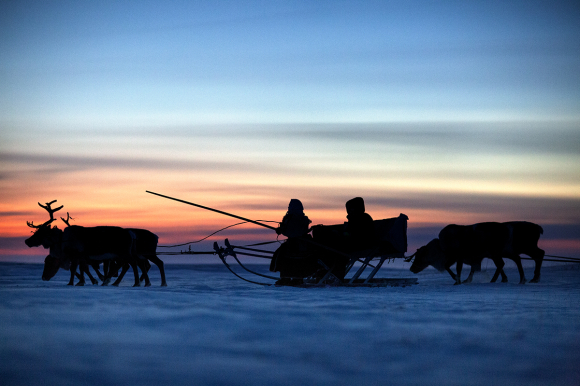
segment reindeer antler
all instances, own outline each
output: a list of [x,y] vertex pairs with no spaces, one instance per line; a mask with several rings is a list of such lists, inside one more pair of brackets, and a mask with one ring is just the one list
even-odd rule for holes
[[52,201],[45,204],[47,205],[43,205],[39,203],[38,204],[38,205],[49,212],[50,218],[49,220],[44,223],[40,225],[34,225],[33,222],[26,222],[29,227],[37,229],[43,226],[49,225],[50,224],[54,221],[56,220],[53,214],[57,211],[63,208],[63,205],[57,208],[52,209],[50,206],[58,200],[54,200]]
[[71,217],[68,211],[67,213],[67,217],[66,221],[63,217],[60,217],[63,222],[68,226],[70,226],[69,221],[69,220],[73,220],[75,219]]
[[34,225],[33,222],[28,222],[27,220],[27,224],[29,227],[37,229],[41,227],[43,225]]
[[63,208],[63,204],[59,207],[54,209],[50,208],[52,207],[50,206],[58,200],[54,200],[52,201],[45,204],[47,205],[43,205],[39,203],[38,204],[38,205],[48,211],[52,220],[53,218],[54,220],[53,213]]

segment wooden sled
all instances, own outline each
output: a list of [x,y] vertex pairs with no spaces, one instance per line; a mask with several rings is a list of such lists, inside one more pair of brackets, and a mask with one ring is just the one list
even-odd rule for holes
[[[342,251],[345,224],[327,226],[323,225],[312,226],[312,239],[305,240],[310,246],[309,251],[310,255],[321,256],[317,259],[318,269],[314,275],[295,277],[287,277],[283,280],[267,275],[260,274],[249,269],[240,262],[236,255],[244,255],[272,259],[273,252],[259,249],[231,245],[227,239],[225,240],[226,248],[221,248],[214,242],[214,251],[229,269],[225,259],[228,256],[233,256],[242,268],[251,273],[262,277],[277,280],[276,285],[283,285],[299,287],[335,286],[358,287],[402,287],[417,284],[417,278],[375,278],[376,274],[386,261],[398,258],[404,258],[404,254],[407,250],[407,239],[406,234],[408,217],[401,213],[398,217],[374,221],[374,234],[371,242],[362,249],[349,252]],[[347,261],[343,279],[336,275],[337,268],[336,260]],[[347,278],[346,275],[358,261],[362,264],[352,276]],[[367,268],[373,268],[365,278],[363,274]]]

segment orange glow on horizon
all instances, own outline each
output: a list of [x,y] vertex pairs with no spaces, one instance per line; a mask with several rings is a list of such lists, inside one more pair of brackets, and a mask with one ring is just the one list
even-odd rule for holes
[[[346,221],[345,201],[357,196],[365,198],[367,212],[375,219],[393,218],[404,212],[408,217],[409,239],[414,240],[414,232],[435,233],[447,224],[470,224],[487,221],[507,221],[522,220],[568,227],[567,237],[572,239],[570,227],[577,226],[580,213],[579,156],[568,149],[577,137],[574,130],[565,125],[556,132],[571,140],[552,142],[553,152],[538,154],[555,135],[544,131],[542,124],[529,131],[527,122],[519,122],[514,130],[504,130],[505,123],[455,123],[443,126],[439,123],[362,125],[304,125],[245,127],[204,127],[170,128],[161,132],[136,129],[91,131],[69,129],[55,132],[32,129],[13,148],[2,150],[0,189],[0,241],[13,245],[30,233],[25,221],[44,222],[49,216],[36,204],[56,199],[65,208],[56,216],[72,215],[74,224],[87,226],[110,225],[148,229],[160,235],[160,244],[174,244],[199,239],[239,220],[148,194],[148,190],[257,220],[281,221],[291,197],[300,199],[313,224],[340,224]],[[245,224],[217,235],[248,242],[275,240],[275,233]],[[516,145],[523,139],[531,139],[525,147],[502,147],[504,139]]]

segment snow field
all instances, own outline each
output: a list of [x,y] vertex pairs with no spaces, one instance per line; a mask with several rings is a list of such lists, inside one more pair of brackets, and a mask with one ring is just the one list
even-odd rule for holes
[[[232,275],[221,265],[166,265],[168,287],[161,289],[157,267],[151,267],[152,288],[132,288],[132,274],[118,288],[97,286],[67,287],[68,276],[63,270],[49,282],[41,282],[42,265],[5,263],[0,266],[0,378],[5,385],[137,385],[296,385],[301,384],[334,385],[580,385],[580,270],[574,265],[544,266],[541,283],[520,285],[516,268],[506,270],[511,283],[487,283],[493,274],[492,269],[476,274],[473,284],[456,286],[448,275],[429,269],[416,276],[406,269],[382,268],[377,277],[418,277],[420,285],[401,288],[315,288],[265,287],[243,282]],[[267,265],[252,265],[253,269],[266,273]]]

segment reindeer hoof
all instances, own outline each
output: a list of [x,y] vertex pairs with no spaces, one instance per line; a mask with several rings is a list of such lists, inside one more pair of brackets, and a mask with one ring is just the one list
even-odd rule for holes
[[81,282],[80,282],[75,285],[77,286],[84,286],[85,283]]
[[460,282],[455,282],[454,285],[459,285],[462,283]]
[[521,285],[525,284],[526,282],[526,280],[522,280],[518,283]]
[[167,287],[167,283],[163,283],[162,282],[161,287]]
[[140,283],[137,283],[132,286],[134,287],[140,287]]
[[538,278],[532,278],[534,279],[530,280],[530,283],[537,283],[541,280]]
[[113,283],[112,286],[118,287],[119,285],[119,283]]
[[151,285],[151,283],[147,283],[143,286],[148,287],[152,286]]

